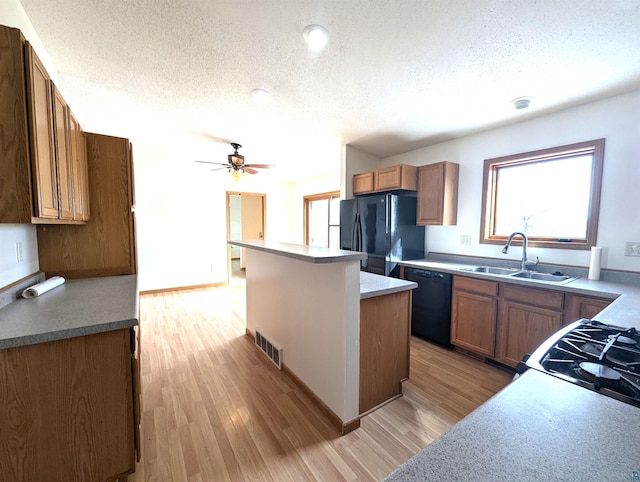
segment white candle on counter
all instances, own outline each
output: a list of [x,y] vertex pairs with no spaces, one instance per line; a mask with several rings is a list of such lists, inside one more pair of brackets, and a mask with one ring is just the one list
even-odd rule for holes
[[589,268],[588,279],[591,280],[600,280],[600,274],[602,251],[602,247],[591,247],[591,255]]

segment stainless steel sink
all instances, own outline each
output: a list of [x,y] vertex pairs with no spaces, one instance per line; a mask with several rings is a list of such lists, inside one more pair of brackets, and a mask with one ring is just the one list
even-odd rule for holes
[[462,270],[467,271],[499,275],[511,275],[515,274],[518,270],[511,268],[502,268],[486,266],[479,266],[475,267],[467,268],[462,268]]
[[530,271],[518,271],[520,272],[512,273],[511,277],[523,278],[527,279],[543,281],[559,283],[566,282],[575,278],[564,275],[557,275],[553,274]]

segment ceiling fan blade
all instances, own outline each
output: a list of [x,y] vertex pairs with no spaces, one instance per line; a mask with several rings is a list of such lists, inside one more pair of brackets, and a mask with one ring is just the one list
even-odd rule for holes
[[223,163],[207,161],[202,161],[196,160],[195,162],[199,163],[212,164],[226,166],[228,166],[228,163]]
[[226,167],[218,167],[220,168],[215,168],[210,170],[209,172],[211,172],[220,170],[229,169]]
[[273,164],[245,164],[245,168],[247,167],[258,168],[269,169],[277,167]]
[[243,168],[244,172],[251,174],[255,174],[259,172],[252,168],[245,165]]

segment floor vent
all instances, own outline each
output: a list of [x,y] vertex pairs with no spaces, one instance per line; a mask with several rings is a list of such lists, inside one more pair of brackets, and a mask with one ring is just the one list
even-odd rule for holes
[[282,370],[282,361],[283,349],[274,344],[266,338],[264,334],[256,328],[255,343],[261,351],[265,353],[269,358],[278,368],[278,369]]

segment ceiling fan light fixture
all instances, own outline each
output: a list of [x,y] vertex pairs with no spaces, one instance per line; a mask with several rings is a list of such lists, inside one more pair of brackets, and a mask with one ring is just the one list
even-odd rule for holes
[[245,173],[244,172],[242,169],[233,169],[231,173],[231,177],[233,181],[237,182],[241,181],[241,180]]
[[303,37],[308,46],[309,50],[316,52],[322,50],[329,41],[329,34],[326,28],[320,25],[316,24],[312,24],[305,27],[303,31]]

